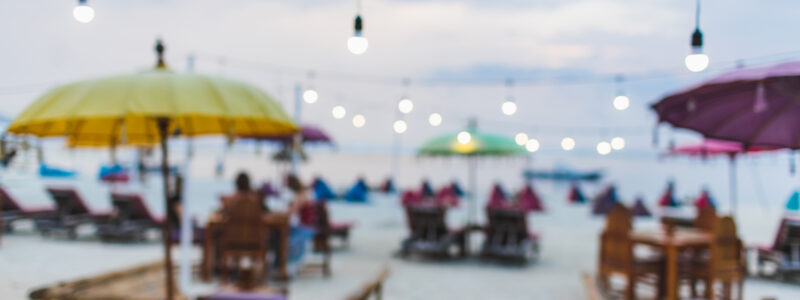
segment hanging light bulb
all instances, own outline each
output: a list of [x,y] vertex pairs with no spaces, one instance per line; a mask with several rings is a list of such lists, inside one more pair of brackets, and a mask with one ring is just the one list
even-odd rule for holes
[[614,98],[613,103],[614,108],[621,111],[627,109],[630,105],[630,99],[624,95],[623,87],[624,79],[623,75],[619,74],[620,75],[615,76],[615,83],[617,91],[617,96]]
[[625,140],[621,137],[615,137],[611,139],[611,143],[610,143],[613,150],[620,150],[624,149],[625,145]]
[[691,53],[685,57],[685,64],[688,69],[693,72],[699,72],[705,70],[708,66],[710,61],[708,56],[703,51],[703,35],[699,27],[700,11],[700,0],[697,0],[696,9],[696,27],[691,38]]
[[78,0],[78,4],[73,10],[73,15],[75,19],[81,23],[87,23],[91,22],[94,18],[95,14],[94,10],[88,5],[87,0]]
[[396,133],[401,134],[407,131],[407,123],[403,120],[398,120],[393,123],[393,128]]
[[360,14],[356,16],[354,23],[354,34],[348,39],[347,44],[348,50],[352,53],[358,55],[365,53],[368,48],[369,44],[367,38],[362,36],[363,24]]
[[438,113],[432,113],[431,115],[430,113],[428,120],[430,125],[436,127],[442,124],[442,116]]
[[332,110],[332,114],[335,119],[342,119],[346,114],[346,110],[343,106],[339,105],[340,106],[335,106]]
[[566,151],[570,151],[570,150],[574,149],[574,148],[576,144],[574,139],[570,137],[566,137],[562,139],[561,144],[562,149]]
[[535,139],[529,139],[525,145],[526,150],[529,152],[534,152],[538,151],[540,147],[540,143]]
[[518,145],[522,146],[526,144],[528,141],[528,135],[525,133],[520,132],[515,135],[515,141]]
[[413,103],[409,98],[405,97],[399,101],[398,104],[398,108],[402,113],[406,114],[410,113],[413,109],[414,107]]
[[606,155],[610,153],[612,149],[610,144],[608,142],[604,141],[603,141],[599,143],[598,143],[596,147],[597,152],[602,155]]
[[457,141],[461,144],[466,144],[470,143],[471,139],[471,135],[469,132],[465,131],[461,131],[457,136]]
[[517,109],[517,106],[513,99],[512,93],[513,83],[513,79],[507,79],[505,84],[506,86],[506,91],[507,95],[506,99],[501,106],[501,109],[504,114],[510,116],[516,113]]
[[317,92],[313,89],[309,88],[303,92],[303,98],[306,103],[312,104],[317,102],[319,96]]
[[365,124],[366,120],[364,116],[360,114],[356,114],[352,119],[352,123],[356,128],[360,128],[364,126],[365,126]]

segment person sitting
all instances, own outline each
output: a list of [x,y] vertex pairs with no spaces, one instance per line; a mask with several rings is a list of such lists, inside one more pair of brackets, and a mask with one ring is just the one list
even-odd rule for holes
[[250,201],[257,202],[262,209],[262,210],[266,211],[263,203],[258,195],[252,188],[250,179],[248,174],[244,172],[240,172],[235,179],[235,187],[236,189],[233,194],[221,197],[222,205],[222,212],[225,213],[234,204],[240,201]]
[[307,187],[305,187],[297,176],[290,174],[287,178],[287,184],[291,199],[289,203],[288,210],[291,216],[290,219],[289,250],[289,257],[290,271],[294,273],[301,264],[307,247],[314,235],[314,229],[300,223],[303,212],[307,213],[307,209],[312,202],[309,196]]

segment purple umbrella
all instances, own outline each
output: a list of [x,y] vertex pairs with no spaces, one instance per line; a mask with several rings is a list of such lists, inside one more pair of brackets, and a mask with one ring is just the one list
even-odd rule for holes
[[[301,130],[302,138],[303,143],[311,142],[312,143],[332,143],[331,139],[323,130],[318,127],[311,125],[306,124],[301,126]],[[243,138],[245,138],[258,140],[263,141],[273,141],[285,143],[291,143],[294,135],[267,135],[263,136],[247,136]]]
[[800,149],[800,112],[800,62],[789,62],[768,67],[741,69],[724,74],[692,87],[667,96],[652,106],[657,113],[660,122],[666,122],[676,127],[694,130],[709,138],[737,141],[749,148],[753,146],[770,146]]

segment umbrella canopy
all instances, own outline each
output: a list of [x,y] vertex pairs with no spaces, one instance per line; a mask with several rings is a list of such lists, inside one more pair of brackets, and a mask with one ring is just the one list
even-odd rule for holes
[[[145,145],[160,144],[162,152],[162,170],[165,198],[166,212],[170,211],[169,202],[169,174],[167,140],[170,135],[193,136],[211,134],[222,134],[230,136],[251,135],[286,134],[295,132],[299,129],[276,102],[265,93],[250,85],[227,79],[196,74],[180,74],[168,70],[163,60],[164,46],[158,41],[156,47],[158,62],[155,70],[126,75],[82,81],[57,87],[39,98],[21,113],[8,128],[8,132],[43,137],[68,137],[74,146],[113,146],[122,144]],[[167,298],[172,299],[175,293],[170,248],[170,222],[165,222],[163,228]]]
[[[301,138],[303,143],[332,143],[332,140],[328,134],[320,128],[313,125],[305,124],[300,127],[301,133]],[[242,138],[252,139],[262,141],[274,141],[284,143],[292,143],[294,136],[293,134],[271,134],[269,135],[252,135],[242,136]]]
[[800,95],[800,62],[790,62],[767,67],[736,70],[716,77],[702,83],[667,96],[652,106],[658,115],[660,122],[666,122],[675,127],[690,129],[698,132],[709,138],[737,141],[749,145],[766,145],[796,149],[800,148],[800,137],[796,133],[796,128],[800,127],[800,101],[796,101]]
[[758,146],[753,146],[746,148],[739,142],[726,141],[711,139],[706,139],[698,144],[680,146],[669,149],[668,154],[674,156],[684,155],[687,156],[699,156],[704,157],[716,155],[723,155],[734,156],[741,153],[752,153],[777,149],[776,147]]
[[[423,144],[418,152],[419,155],[430,156],[457,156],[461,155],[482,156],[503,156],[524,155],[527,153],[525,149],[517,144],[513,139],[500,135],[488,133],[480,132],[474,129],[470,129],[465,131],[447,134],[437,137]],[[469,135],[469,139],[463,138],[465,132]],[[459,142],[460,133],[463,139]]]

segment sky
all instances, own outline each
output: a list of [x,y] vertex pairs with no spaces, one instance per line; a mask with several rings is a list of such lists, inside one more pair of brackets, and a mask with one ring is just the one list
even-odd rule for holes
[[[702,1],[701,27],[705,35],[705,50],[713,61],[708,71],[693,75],[683,67],[683,58],[689,51],[689,38],[694,28],[695,0],[563,0],[559,1],[485,0],[366,0],[360,5],[370,49],[361,57],[349,53],[346,48],[357,6],[356,1],[320,0],[271,1],[267,0],[148,0],[130,1],[88,0],[97,13],[94,21],[83,25],[72,18],[73,0],[6,1],[0,11],[0,39],[3,45],[0,61],[0,113],[13,117],[48,89],[72,81],[149,69],[155,64],[152,48],[157,36],[167,44],[167,62],[174,70],[185,71],[188,55],[196,56],[196,72],[235,78],[257,85],[272,95],[292,114],[294,86],[312,87],[320,93],[319,103],[303,105],[303,121],[325,127],[344,149],[385,151],[393,144],[392,122],[397,118],[396,103],[404,95],[414,100],[415,110],[405,117],[409,128],[401,139],[404,148],[412,149],[433,136],[462,129],[471,117],[477,118],[480,129],[511,135],[522,131],[541,140],[543,153],[556,153],[563,136],[574,136],[582,153],[592,150],[597,142],[616,136],[625,137],[631,150],[653,151],[652,134],[656,119],[648,106],[669,92],[732,68],[740,61],[746,66],[768,64],[800,57],[800,40],[790,38],[799,21],[800,2],[789,0]],[[630,110],[614,111],[611,101],[619,89],[633,100]],[[509,95],[518,102],[518,113],[510,117],[501,114],[500,104]],[[343,105],[349,114],[343,121],[332,118],[330,111],[334,105]],[[444,125],[434,128],[427,124],[428,113],[442,113]],[[365,128],[353,128],[349,119],[358,112],[368,119]],[[660,139],[682,138],[682,134],[661,128]],[[627,80],[617,87],[614,75],[622,74]],[[506,78],[513,78],[516,84],[510,89],[503,86]],[[403,78],[410,78],[410,85],[403,86]]]

